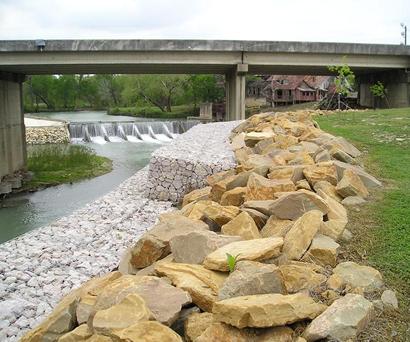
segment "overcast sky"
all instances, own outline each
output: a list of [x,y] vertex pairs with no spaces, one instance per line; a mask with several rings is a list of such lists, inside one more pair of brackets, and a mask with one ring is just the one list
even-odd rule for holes
[[410,0],[272,0],[106,0],[0,0],[0,39],[128,39],[220,39],[316,41],[400,44],[402,40],[400,22],[410,24]]

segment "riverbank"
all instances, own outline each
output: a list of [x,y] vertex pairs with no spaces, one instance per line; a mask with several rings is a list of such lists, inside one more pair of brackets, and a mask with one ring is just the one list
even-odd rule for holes
[[92,150],[84,145],[58,144],[35,146],[28,146],[27,153],[27,168],[31,175],[30,179],[23,184],[19,191],[34,191],[48,187],[66,183],[72,183],[102,175],[112,171],[112,161],[108,158],[99,156]]
[[140,118],[147,118],[170,119],[185,119],[189,116],[199,115],[199,109],[196,110],[196,114],[193,105],[180,105],[178,106],[172,106],[172,112],[166,112],[162,111],[157,107],[152,106],[136,107],[111,107],[107,110],[107,114],[115,116],[118,115],[122,115]]

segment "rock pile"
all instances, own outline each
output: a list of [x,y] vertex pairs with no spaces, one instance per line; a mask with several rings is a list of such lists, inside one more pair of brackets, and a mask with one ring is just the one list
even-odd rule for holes
[[[119,270],[91,280],[65,298],[42,324],[27,334],[22,341],[227,341],[315,341],[323,339],[335,341],[350,341],[365,329],[375,312],[375,304],[370,300],[384,288],[382,276],[376,269],[351,262],[338,262],[339,242],[351,235],[345,228],[348,221],[347,211],[342,203],[364,202],[371,188],[382,185],[379,181],[364,171],[357,158],[361,153],[346,140],[321,131],[308,115],[303,113],[266,113],[253,116],[235,128],[231,136],[231,145],[239,166],[207,177],[207,186],[186,194],[180,210],[161,215],[158,223],[141,237],[123,256]],[[390,308],[398,307],[393,291],[386,290],[379,301]]]
[[56,126],[34,127],[26,127],[26,140],[27,144],[64,144],[70,142],[70,137],[68,129],[66,125],[62,126]]

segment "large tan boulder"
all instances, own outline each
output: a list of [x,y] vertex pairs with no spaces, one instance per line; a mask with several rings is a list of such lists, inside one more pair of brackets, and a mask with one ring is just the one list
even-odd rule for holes
[[238,207],[243,204],[247,189],[246,187],[237,187],[235,188],[227,191],[223,193],[220,200],[220,204],[224,206],[238,206]]
[[276,135],[272,132],[249,132],[248,134],[247,132],[244,138],[246,146],[251,147],[255,146],[259,141],[271,138],[272,138]]
[[208,326],[202,334],[193,341],[196,342],[208,342],[212,341],[219,342],[248,342],[250,337],[248,332],[244,330],[238,329],[228,324],[223,323],[219,322],[214,322]]
[[138,295],[144,300],[145,304],[152,314],[155,319],[164,324],[171,325],[177,318],[183,306],[191,303],[191,296],[186,292],[169,284],[165,281],[157,277],[147,276],[138,276],[126,275],[107,285],[97,298],[94,308],[96,310],[105,310],[117,304],[129,294],[133,293]]
[[367,189],[361,180],[361,178],[352,170],[348,169],[343,172],[343,178],[337,184],[336,189],[337,193],[343,197],[355,196],[359,196],[363,198],[368,197],[369,193]]
[[207,176],[206,180],[209,186],[213,186],[215,184],[228,177],[235,175],[236,173],[235,169],[231,169],[223,171]]
[[303,170],[305,166],[305,165],[289,165],[285,166],[275,166],[270,168],[269,171],[268,175],[267,175],[269,179],[277,180],[284,179],[289,179],[295,183],[300,180],[304,179]]
[[[268,156],[256,154],[250,154],[246,160],[241,162],[241,166],[246,170],[251,170],[258,167],[264,167],[268,168],[272,166],[277,164],[277,160],[276,162],[275,159]],[[284,160],[283,163],[284,165]]]
[[243,132],[241,132],[233,137],[231,140],[231,147],[234,151],[242,148],[246,146],[245,141],[245,135],[247,135]]
[[258,263],[260,262],[246,261],[239,261],[236,266],[234,272],[231,273],[225,281],[222,287],[220,288],[218,296],[220,300],[241,296],[248,295],[276,293],[286,294],[286,291],[282,274],[277,265]]
[[223,206],[216,202],[212,201],[198,201],[194,206],[188,217],[191,219],[198,220],[210,221],[214,223],[219,226],[226,224],[240,213],[240,209],[234,206]]
[[231,243],[220,248],[210,254],[205,258],[204,265],[208,269],[220,271],[228,271],[229,269],[227,262],[227,253],[237,258],[237,261],[243,260],[260,261],[276,257],[280,254],[283,243],[283,238],[264,238],[242,241]]
[[196,219],[194,219],[177,214],[171,214],[166,216],[166,219],[154,226],[151,230],[144,234],[130,250],[131,255],[130,262],[131,266],[135,268],[143,268],[148,266],[157,260],[162,259],[170,253],[170,248],[169,243],[172,238],[179,235],[185,235],[191,232],[209,230],[208,225]]
[[185,339],[189,342],[195,341],[213,322],[213,313],[204,312],[202,313],[193,313],[188,316],[184,324],[184,331]]
[[226,235],[238,236],[245,240],[249,240],[259,238],[261,237],[259,230],[251,216],[247,212],[243,212],[237,216],[229,222],[221,227],[221,232]]
[[247,201],[243,204],[242,208],[243,210],[248,209],[250,209],[258,211],[263,214],[268,218],[272,215],[271,212],[271,206],[274,205],[276,200],[256,200],[254,201]]
[[139,295],[132,293],[126,296],[116,304],[104,310],[98,310],[92,318],[91,325],[94,332],[101,334],[109,334],[114,330],[125,329],[141,321],[144,321],[152,319],[152,314],[146,305],[144,300]]
[[304,168],[303,173],[306,178],[313,187],[317,182],[322,181],[326,181],[333,185],[337,184],[338,180],[336,168],[333,164],[321,163],[323,164],[308,166]]
[[307,318],[312,319],[316,317],[325,310],[326,306],[314,302],[312,298],[304,294],[299,293],[290,295],[272,294],[267,294],[248,296],[236,297],[220,301],[215,304],[213,310],[216,320],[232,325],[239,328],[250,327],[265,327],[280,326],[293,323]]
[[285,236],[284,241],[283,247],[283,251],[289,259],[298,260],[302,258],[302,257],[309,247],[314,237],[319,229],[323,219],[323,215],[321,211],[317,210],[313,210],[307,212],[296,221]]
[[[81,325],[77,327],[73,330],[65,334],[58,339],[58,342],[70,342],[87,341],[93,334],[92,332],[87,325],[88,324],[81,324]],[[112,340],[108,338],[110,342]]]
[[339,161],[333,161],[333,163],[336,167],[339,181],[343,178],[344,172],[346,170],[350,170],[357,174],[360,178],[366,188],[373,188],[382,186],[382,183],[374,177],[363,170],[361,167],[353,165]]
[[284,237],[288,233],[291,228],[293,224],[293,222],[289,220],[284,220],[278,219],[274,216],[271,216],[266,223],[262,229],[261,232],[262,237]]
[[347,220],[339,219],[332,219],[328,221],[326,221],[321,223],[319,231],[319,233],[327,236],[337,241],[341,239],[345,231],[345,228],[347,224]]
[[294,183],[290,179],[286,180],[271,180],[254,173],[252,173],[249,177],[247,185],[247,192],[245,198],[246,201],[255,200],[264,200],[273,199],[276,192],[280,192],[293,191],[296,189]]
[[269,210],[270,214],[275,216],[281,219],[286,219],[295,220],[301,216],[305,213],[312,210],[317,210],[321,211],[323,215],[327,214],[329,210],[327,203],[319,196],[312,192],[304,190],[299,190],[295,192],[290,192],[285,194],[281,196],[276,200],[269,206]]
[[104,276],[94,278],[87,282],[79,288],[66,295],[57,305],[52,312],[42,323],[22,337],[21,341],[25,342],[42,341],[51,341],[56,340],[63,335],[72,330],[77,325],[76,312],[78,304],[84,296],[97,294],[108,284],[122,275],[118,272],[112,272]]
[[313,187],[316,193],[318,193],[320,189],[321,190],[329,196],[338,202],[341,202],[343,198],[336,192],[336,187],[327,181],[317,181]]
[[303,335],[307,341],[315,341],[324,339],[328,339],[338,341],[346,341],[355,339],[359,333],[365,329],[372,317],[374,309],[373,308],[373,304],[360,295],[352,294],[348,294],[343,297],[333,302],[322,314],[315,318],[307,328]]
[[317,234],[313,239],[311,244],[308,250],[301,260],[317,264],[323,266],[330,266],[335,267],[337,263],[337,257],[340,247],[341,246],[331,238],[325,235]]
[[263,213],[259,211],[255,210],[251,208],[246,208],[242,206],[241,209],[244,212],[246,212],[251,216],[258,228],[258,229],[262,229],[263,227],[266,223],[269,217]]
[[211,312],[214,302],[218,300],[217,295],[220,287],[221,287],[227,276],[226,274],[209,270],[199,265],[176,263],[161,263],[156,266],[156,270],[159,275],[163,275],[170,279],[175,286],[188,292],[191,296],[194,303],[204,311]]
[[221,235],[211,231],[197,231],[184,235],[177,236],[171,239],[170,244],[173,260],[178,263],[195,264],[202,264],[206,256],[217,249],[229,243],[242,240],[241,236]]
[[203,188],[194,190],[184,196],[182,204],[182,208],[183,207],[192,202],[194,202],[200,200],[208,200],[210,196],[211,189],[211,185]]
[[326,281],[326,276],[318,272],[322,270],[316,266],[312,264],[308,263],[296,262],[298,263],[292,263],[279,266],[280,270],[282,273],[285,284],[286,289],[288,293],[296,293],[305,290],[311,290],[318,287]]
[[380,272],[374,268],[368,266],[360,265],[354,262],[342,262],[334,268],[332,277],[335,276],[341,278],[343,282],[353,288],[362,288],[366,292],[370,292],[381,288],[384,284]]
[[111,335],[114,337],[114,341],[141,342],[152,342],[156,341],[167,342],[183,342],[182,338],[178,334],[168,327],[158,322],[152,321],[143,321],[128,327],[128,328],[113,332]]

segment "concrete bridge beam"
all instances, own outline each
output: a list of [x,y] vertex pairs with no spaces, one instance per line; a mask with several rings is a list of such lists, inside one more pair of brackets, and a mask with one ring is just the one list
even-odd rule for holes
[[24,76],[16,74],[4,73],[3,71],[0,75],[0,185],[2,179],[7,176],[11,176],[16,172],[25,169],[26,165],[26,151],[25,132],[22,93],[22,84],[24,80]]
[[245,98],[246,78],[246,74],[248,71],[248,64],[237,64],[235,68],[232,72],[225,75],[226,97],[226,118],[228,121],[239,120],[245,120]]

